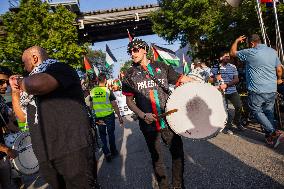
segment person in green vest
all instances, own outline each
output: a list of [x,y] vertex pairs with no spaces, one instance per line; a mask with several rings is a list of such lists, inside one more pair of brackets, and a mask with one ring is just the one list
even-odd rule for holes
[[[102,142],[102,149],[105,156],[107,162],[110,162],[112,158],[113,157],[118,155],[118,153],[115,142],[115,133],[114,135],[115,127],[115,118],[114,111],[117,115],[121,126],[123,126],[123,120],[120,113],[116,100],[116,99],[112,91],[109,90],[106,86],[107,81],[106,76],[104,73],[100,73],[98,77],[98,79],[99,85],[95,87],[90,91],[90,95],[92,99],[92,105],[94,112],[95,110],[96,121],[97,125],[98,125],[100,137]],[[107,134],[108,135],[108,143],[107,141]],[[108,149],[108,144],[109,142],[109,147]]]

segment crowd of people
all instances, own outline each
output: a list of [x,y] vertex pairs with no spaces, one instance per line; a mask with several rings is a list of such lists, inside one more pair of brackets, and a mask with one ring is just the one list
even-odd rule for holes
[[[39,164],[39,173],[50,186],[55,189],[100,188],[97,177],[95,150],[95,143],[97,135],[93,133],[93,126],[97,127],[102,146],[102,150],[107,162],[119,154],[115,141],[115,113],[117,116],[120,124],[123,128],[124,123],[113,92],[121,89],[126,98],[127,105],[138,117],[140,129],[143,135],[151,156],[153,169],[160,189],[167,189],[171,187],[178,189],[185,188],[183,176],[184,168],[184,154],[182,138],[171,129],[166,121],[157,116],[165,112],[165,106],[170,93],[169,85],[179,86],[184,83],[200,81],[214,84],[223,96],[227,105],[229,100],[236,110],[234,116],[229,116],[223,133],[233,134],[233,130],[244,131],[245,127],[242,121],[243,104],[236,86],[239,82],[239,75],[237,67],[231,58],[236,57],[245,65],[248,96],[248,106],[252,114],[260,124],[265,134],[265,142],[271,147],[277,147],[283,138],[283,134],[278,128],[274,116],[274,105],[278,85],[282,84],[282,66],[275,50],[261,43],[259,36],[255,34],[247,38],[243,36],[236,39],[230,50],[220,52],[218,64],[211,67],[207,65],[200,59],[195,59],[190,74],[186,75],[178,73],[171,67],[162,62],[153,61],[147,58],[149,47],[147,43],[140,39],[135,39],[130,42],[127,50],[133,62],[132,66],[121,76],[121,83],[118,79],[110,89],[107,85],[107,76],[101,72],[97,78],[98,83],[90,85],[83,93],[82,84],[75,70],[69,66],[49,58],[46,50],[38,46],[30,47],[23,52],[22,59],[25,70],[29,72],[29,76],[14,75],[5,68],[0,66],[0,93],[4,95],[9,84],[11,88],[12,100],[12,108],[6,104],[4,98],[0,95],[0,189],[11,188],[11,166],[9,160],[17,157],[18,152],[5,145],[3,131],[6,127],[12,131],[18,132],[19,128],[14,126],[15,116],[19,122],[24,122],[28,125],[33,149]],[[168,146],[172,160],[172,183],[170,184],[165,168],[161,147],[161,139]],[[249,48],[238,51],[238,44],[247,40]]]

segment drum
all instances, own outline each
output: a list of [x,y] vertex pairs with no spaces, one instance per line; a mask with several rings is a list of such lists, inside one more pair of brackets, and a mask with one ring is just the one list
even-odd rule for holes
[[193,73],[189,73],[188,75],[187,73],[187,76],[195,80],[195,81],[192,82],[205,83],[204,79],[201,77],[201,75]]
[[12,161],[12,166],[19,172],[26,175],[30,175],[35,173],[38,172],[39,168],[38,161],[33,151],[31,142],[31,138],[29,132],[23,132],[17,137],[13,144],[12,149],[18,151],[18,156],[14,159]]
[[176,88],[169,97],[169,98],[166,104],[166,112],[171,111],[169,110],[177,109],[177,112],[167,115],[166,119],[169,125],[174,132],[184,137],[192,139],[207,139],[212,137],[219,133],[224,127],[227,119],[227,115],[224,104],[223,98],[220,92],[213,86],[209,84],[199,83],[194,82],[192,83],[187,83]]
[[15,140],[16,140],[16,138],[22,133],[20,132],[16,132],[18,133],[13,133],[5,134],[4,138],[5,144],[7,147],[12,148],[13,145]]

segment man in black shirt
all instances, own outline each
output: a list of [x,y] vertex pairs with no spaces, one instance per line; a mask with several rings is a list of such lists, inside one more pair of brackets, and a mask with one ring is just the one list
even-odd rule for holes
[[7,87],[9,83],[9,78],[10,72],[7,68],[0,66],[0,189],[9,189],[12,187],[11,182],[11,166],[9,160],[9,158],[15,158],[16,156],[16,152],[10,148],[5,145],[5,143],[3,133],[3,127],[8,126],[9,118],[9,108],[6,104],[5,100],[2,95],[6,94]]
[[10,82],[12,90],[12,102],[14,110],[20,121],[26,121],[29,126],[33,148],[36,156],[39,162],[40,173],[47,182],[55,189],[59,189],[68,188],[72,189],[85,188],[96,188],[96,174],[91,134],[90,130],[91,126],[85,105],[83,93],[78,75],[71,67],[48,58],[46,51],[42,47],[34,46],[24,51],[22,58],[25,66],[25,70],[30,73],[28,77],[22,78],[15,76],[10,77]]
[[[172,157],[172,176],[173,174],[172,184],[174,188],[184,188],[183,178],[184,158],[183,144],[180,136],[174,133],[167,125],[164,119],[158,119],[157,116],[165,111],[165,107],[169,94],[168,88],[170,84],[177,84],[191,81],[192,79],[184,75],[180,75],[173,70],[173,68],[162,62],[150,62],[146,56],[149,49],[148,44],[140,39],[136,39],[128,44],[128,51],[133,61],[133,65],[127,72],[125,75],[122,86],[122,91],[126,98],[127,104],[130,109],[138,115],[140,128],[144,136],[149,150],[151,154],[152,162],[154,170],[160,189],[168,189],[169,185],[161,153],[160,142],[160,136],[169,147]],[[160,84],[159,84],[154,80],[158,80]]]

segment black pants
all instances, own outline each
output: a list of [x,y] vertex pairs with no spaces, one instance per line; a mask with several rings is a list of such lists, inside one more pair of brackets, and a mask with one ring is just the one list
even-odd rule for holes
[[46,162],[39,163],[40,173],[43,177],[47,183],[51,185],[52,189],[66,189],[64,188],[71,189],[93,189],[97,188],[96,164],[94,156],[93,150],[87,147],[80,150],[73,152],[69,154],[64,157],[54,160]]
[[[229,100],[233,105],[235,109],[235,114],[233,120],[236,125],[239,125],[241,123],[242,103],[240,98],[240,94],[239,96],[238,92],[234,92],[236,93],[229,94],[225,94],[225,98],[227,105]],[[230,116],[227,123],[228,127],[232,126],[231,125],[232,119]]]
[[148,148],[149,152],[151,153],[152,163],[156,178],[158,182],[160,189],[168,189],[169,187],[168,179],[166,173],[164,164],[162,156],[160,138],[161,137],[164,143],[168,145],[172,158],[172,183],[173,187],[184,188],[183,178],[184,166],[184,158],[183,143],[180,136],[176,134],[170,129],[163,129],[160,133],[156,132],[144,132],[143,134],[145,138]]

